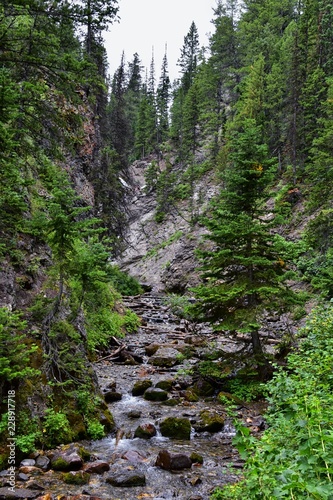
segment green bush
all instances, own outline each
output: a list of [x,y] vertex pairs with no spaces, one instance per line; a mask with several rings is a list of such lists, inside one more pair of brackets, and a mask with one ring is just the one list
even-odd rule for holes
[[56,411],[52,408],[48,408],[45,413],[45,417],[43,425],[43,431],[45,435],[46,446],[52,446],[64,443],[70,442],[72,438],[72,433],[70,425],[66,415],[60,411]]
[[270,408],[266,417],[269,427],[259,441],[249,435],[249,429],[239,426],[235,442],[242,456],[247,459],[245,470],[245,479],[237,484],[217,490],[211,497],[216,500],[250,498],[254,500],[293,499],[307,498],[325,500],[331,500],[333,492],[332,476],[333,472],[333,425],[332,416],[333,394],[333,376],[332,372],[333,360],[333,304],[319,307],[312,312],[305,328],[301,330],[302,339],[299,350],[289,356],[287,370],[279,369],[268,386]]
[[11,382],[30,376],[38,375],[40,371],[30,367],[30,359],[32,354],[37,351],[38,347],[30,342],[26,334],[26,322],[21,319],[20,313],[10,311],[5,307],[0,308],[0,377],[4,380]]
[[101,423],[96,420],[92,420],[87,422],[87,431],[90,438],[94,440],[100,439],[104,437],[105,435],[105,431],[104,427]]

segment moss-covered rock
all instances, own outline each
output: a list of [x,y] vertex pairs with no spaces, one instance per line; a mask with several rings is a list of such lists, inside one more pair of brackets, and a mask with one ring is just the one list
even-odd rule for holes
[[199,454],[196,452],[192,452],[190,456],[190,457],[192,463],[196,463],[203,464],[203,457]]
[[178,439],[186,440],[190,440],[191,428],[191,424],[189,419],[180,417],[181,418],[175,417],[168,417],[160,423],[160,431],[163,436]]
[[203,410],[200,414],[198,421],[193,425],[194,429],[198,432],[218,432],[222,430],[224,426],[224,418],[216,412],[208,410]]
[[145,399],[151,401],[165,401],[167,400],[168,396],[167,392],[161,389],[152,387],[145,391],[144,396]]
[[178,405],[181,401],[179,398],[171,398],[164,401],[161,403],[165,406],[173,407]]
[[209,397],[213,395],[214,393],[214,387],[208,382],[202,379],[200,379],[195,383],[197,384],[194,384],[192,389],[194,393],[201,397]]
[[67,484],[77,485],[81,485],[88,484],[90,479],[90,474],[86,472],[82,471],[73,472],[72,470],[72,472],[68,472],[63,474],[62,477],[63,482]]
[[184,397],[186,401],[191,402],[198,402],[199,400],[200,399],[198,394],[192,389],[187,389],[184,393]]
[[146,424],[142,424],[136,428],[134,435],[134,437],[145,439],[149,439],[154,436],[155,436],[157,432],[155,427],[152,423],[148,423]]
[[153,384],[151,380],[149,379],[142,379],[144,380],[139,380],[136,382],[135,383],[132,390],[132,395],[134,396],[138,396],[143,395],[148,388],[152,387]]
[[174,380],[172,379],[164,379],[166,380],[161,380],[155,384],[155,387],[158,388],[162,389],[168,392],[169,391],[172,389],[174,382]]

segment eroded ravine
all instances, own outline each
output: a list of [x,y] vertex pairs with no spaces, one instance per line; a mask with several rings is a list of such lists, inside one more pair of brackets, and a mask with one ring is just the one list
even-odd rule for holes
[[[91,474],[85,485],[64,484],[62,473],[51,470],[40,474],[31,470],[33,483],[41,488],[41,493],[28,498],[48,499],[131,500],[145,498],[158,499],[208,500],[214,488],[235,481],[242,470],[243,463],[232,443],[234,429],[225,409],[216,397],[218,391],[208,397],[204,394],[195,402],[189,395],[189,391],[197,381],[192,370],[204,349],[219,341],[207,325],[200,325],[193,331],[190,324],[181,321],[171,314],[161,295],[145,294],[139,297],[125,299],[125,306],[130,308],[142,318],[142,325],[137,333],[128,334],[126,338],[114,341],[120,344],[110,348],[111,355],[94,363],[98,380],[116,424],[116,432],[100,440],[80,442],[91,454],[90,461],[101,461],[109,467],[108,471]],[[167,450],[171,455],[180,454],[189,457],[196,454],[202,457],[202,464],[194,460],[192,466],[178,470],[165,470],[155,464],[161,450]],[[162,436],[160,426],[167,417],[181,417],[189,420],[191,427],[190,439],[173,439]],[[145,399],[144,395],[133,396],[132,392],[135,383],[150,380],[151,386],[167,381],[167,400],[158,402]],[[260,402],[247,406],[240,404],[236,411],[239,417],[248,425],[256,427],[262,420]],[[205,410],[225,419],[223,427],[217,431],[209,432],[199,429],[200,415]],[[146,424],[153,426],[157,433],[149,439],[135,437],[136,428]],[[128,475],[136,475],[145,481],[139,486],[116,486]],[[176,363],[154,363],[154,353],[168,353]]]

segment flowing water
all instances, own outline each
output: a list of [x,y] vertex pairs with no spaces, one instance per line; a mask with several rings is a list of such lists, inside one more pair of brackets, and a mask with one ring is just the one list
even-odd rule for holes
[[[215,433],[191,431],[191,440],[177,440],[163,437],[159,430],[159,422],[169,416],[186,417],[194,424],[202,410],[214,410],[222,416],[226,416],[224,408],[214,397],[202,398],[197,402],[188,402],[184,396],[184,389],[193,383],[188,371],[199,359],[184,359],[178,364],[169,368],[152,366],[146,352],[146,347],[154,342],[162,346],[181,347],[192,333],[186,332],[190,325],[183,324],[169,312],[161,297],[146,294],[140,297],[127,300],[127,307],[131,307],[143,320],[143,324],[139,331],[120,340],[132,354],[143,362],[131,366],[118,359],[102,359],[94,365],[102,391],[116,384],[116,391],[121,394],[121,399],[108,405],[116,424],[117,432],[100,440],[81,443],[91,452],[94,458],[109,462],[112,473],[119,474],[129,471],[138,471],[145,475],[145,485],[133,487],[115,487],[105,482],[105,475],[91,474],[89,484],[82,486],[66,485],[61,480],[61,473],[51,471],[36,479],[52,496],[48,498],[65,498],[72,495],[87,495],[94,498],[114,500],[151,498],[157,500],[161,499],[206,500],[210,498],[210,493],[217,487],[235,481],[241,472],[243,464],[231,442],[235,432],[230,420],[226,417],[223,430]],[[160,380],[173,379],[173,385],[167,397],[174,400],[175,406],[169,406],[162,402],[153,402],[145,400],[143,396],[132,396],[132,389],[135,382],[149,378],[154,386]],[[164,470],[155,466],[157,455],[162,450],[167,450],[173,454],[184,454],[188,456],[195,452],[203,458],[203,464],[194,463],[191,468],[178,471]],[[153,424],[157,431],[156,435],[148,440],[134,437],[135,429],[141,424]],[[253,405],[249,408],[239,406],[239,416],[249,421],[259,415],[261,410],[259,406]],[[195,337],[202,336],[209,341],[213,339],[211,331],[204,324],[195,333]]]

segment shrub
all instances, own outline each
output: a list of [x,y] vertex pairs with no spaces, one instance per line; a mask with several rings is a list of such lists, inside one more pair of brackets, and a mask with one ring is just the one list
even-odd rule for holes
[[310,498],[315,499],[328,500],[332,498],[333,444],[333,424],[332,420],[333,388],[332,366],[333,362],[333,304],[319,307],[312,312],[305,328],[301,330],[302,339],[299,350],[288,357],[288,371],[279,368],[268,386],[270,408],[266,418],[269,426],[259,441],[249,435],[249,429],[239,426],[235,442],[242,456],[248,460],[245,469],[245,479],[237,484],[216,491],[213,495],[214,500],[248,498],[261,500]]

